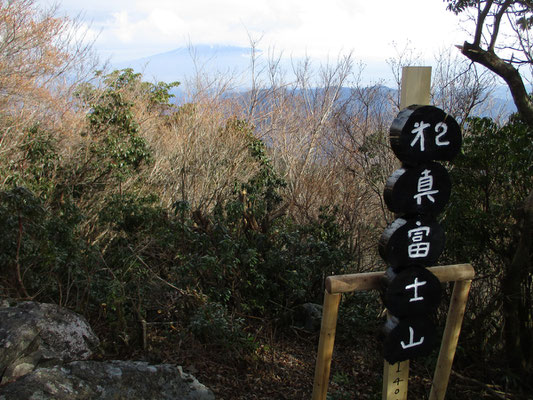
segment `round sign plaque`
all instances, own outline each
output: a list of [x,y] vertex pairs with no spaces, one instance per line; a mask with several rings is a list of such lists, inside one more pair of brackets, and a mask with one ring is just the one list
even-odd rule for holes
[[400,319],[390,316],[385,326],[386,337],[384,345],[384,358],[391,364],[422,356],[426,356],[433,350],[436,334],[436,329],[433,323],[427,318],[410,318]]
[[437,277],[427,269],[422,267],[409,267],[397,273],[388,269],[387,276],[392,279],[387,288],[384,299],[384,304],[390,313],[399,318],[422,316],[431,314],[435,311],[440,302],[441,296],[441,284]]
[[455,119],[437,107],[414,105],[400,111],[390,127],[390,141],[391,147],[398,159],[407,164],[414,165],[432,160],[443,161],[451,161],[458,153],[462,143],[461,130]]
[[441,164],[434,162],[429,162],[415,167],[401,168],[395,171],[387,180],[384,191],[384,199],[386,204],[390,211],[402,214],[425,214],[436,215],[442,211],[449,199],[451,191],[451,182],[447,171]]
[[444,248],[445,242],[445,235],[443,229],[433,216],[422,215],[409,218],[399,218],[394,221],[386,228],[381,237],[378,246],[379,253],[385,262],[390,266],[394,268],[411,266],[415,265],[420,266],[429,266],[434,265]]

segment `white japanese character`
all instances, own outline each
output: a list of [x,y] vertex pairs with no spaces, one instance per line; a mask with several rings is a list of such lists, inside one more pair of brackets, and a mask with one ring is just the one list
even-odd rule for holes
[[424,123],[423,121],[420,122],[416,122],[414,125],[414,129],[410,132],[416,135],[410,144],[412,148],[418,142],[420,142],[420,149],[421,151],[425,151],[425,146],[423,130],[428,127],[432,124],[428,123]]
[[429,252],[430,246],[430,242],[422,242],[425,236],[428,236],[430,232],[430,227],[426,226],[421,226],[421,222],[417,220],[416,224],[419,228],[415,228],[408,231],[408,238],[410,238],[412,242],[408,247],[408,254],[410,258],[419,258],[426,257]]
[[442,136],[444,136],[447,132],[447,128],[448,130],[447,124],[443,122],[439,122],[435,127],[435,132],[439,134],[435,137],[435,142],[437,146],[446,146],[450,144],[450,142],[448,141],[441,141]]
[[418,193],[413,196],[417,201],[417,204],[420,205],[422,204],[422,197],[426,196],[431,202],[435,203],[435,198],[432,196],[440,191],[436,190],[431,190],[433,187],[433,177],[434,176],[430,175],[431,171],[426,169],[422,172],[422,176],[418,180],[417,189]]
[[403,349],[405,349],[419,345],[423,343],[424,341],[424,337],[420,337],[422,338],[417,342],[414,342],[414,332],[413,328],[409,326],[410,339],[408,344],[405,344],[404,341],[401,341],[400,343]]
[[415,277],[414,283],[406,286],[405,287],[406,290],[413,289],[414,291],[414,297],[409,300],[411,302],[420,301],[424,300],[424,297],[420,296],[418,296],[418,287],[421,286],[425,285],[428,281],[423,281],[419,282],[417,277]]

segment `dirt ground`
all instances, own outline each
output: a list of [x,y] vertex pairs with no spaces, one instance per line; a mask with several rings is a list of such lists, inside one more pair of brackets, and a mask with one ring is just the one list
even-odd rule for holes
[[[256,336],[253,350],[238,354],[206,344],[199,344],[167,331],[165,335],[151,334],[148,349],[135,355],[154,362],[162,362],[180,365],[213,391],[217,400],[295,400],[311,398],[319,334],[292,329],[279,334],[266,329]],[[378,336],[366,332],[351,340],[340,337],[335,344],[328,390],[328,400],[381,399],[383,371],[382,345]],[[499,399],[524,400],[533,398],[523,394],[512,393],[488,381],[478,366],[462,367],[461,373],[454,370],[450,379],[446,400]],[[408,399],[428,399],[436,354],[426,360],[411,360]]]

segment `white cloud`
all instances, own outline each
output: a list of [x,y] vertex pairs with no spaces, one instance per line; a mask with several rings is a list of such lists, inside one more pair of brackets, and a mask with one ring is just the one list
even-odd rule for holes
[[[256,0],[129,0],[94,0],[90,2],[77,0],[63,0],[63,8],[72,15],[82,10],[93,23],[93,28],[102,31],[95,45],[109,54],[113,53],[116,60],[131,58],[135,53],[137,58],[183,46],[190,43],[226,44],[248,46],[248,33],[255,38],[263,37],[260,47],[275,47],[288,55],[299,56],[306,54],[312,57],[334,57],[342,52],[346,53],[352,50],[357,58],[370,60],[385,59],[391,56],[393,41],[403,43],[409,40],[414,48],[430,56],[436,49],[464,41],[464,36],[457,31],[457,17],[445,10],[445,4],[440,0],[412,0],[408,2],[395,0],[384,0],[377,2],[350,0]],[[45,3],[51,0],[40,0]]]

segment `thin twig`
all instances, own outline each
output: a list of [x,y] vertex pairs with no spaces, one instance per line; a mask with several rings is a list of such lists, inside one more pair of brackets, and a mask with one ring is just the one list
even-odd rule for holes
[[457,372],[452,370],[452,374],[458,378],[462,380],[467,382],[472,383],[485,389],[487,392],[496,397],[503,400],[509,400],[515,398],[510,394],[505,392],[495,385],[490,385],[473,378],[467,377]]

